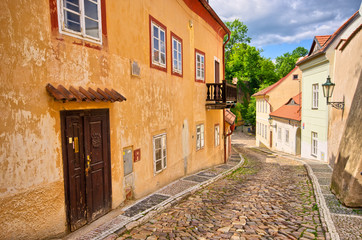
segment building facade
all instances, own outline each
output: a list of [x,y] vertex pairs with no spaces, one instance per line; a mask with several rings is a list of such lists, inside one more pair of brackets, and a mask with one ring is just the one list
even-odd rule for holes
[[296,67],[284,77],[275,83],[268,87],[252,95],[256,100],[256,146],[263,146],[271,148],[276,144],[273,144],[273,131],[270,125],[269,121],[270,113],[282,106],[292,97],[296,95],[300,92],[301,72],[298,67]]
[[61,236],[94,220],[123,203],[127,197],[140,198],[178,178],[224,161],[227,156],[224,141],[224,118],[222,109],[206,110],[207,84],[223,80],[224,53],[223,38],[229,31],[205,0],[168,0],[80,1],[60,0],[38,1],[6,1],[0,2],[0,7],[4,10],[1,34],[1,85],[0,96],[1,108],[0,139],[1,144],[0,159],[0,213],[1,217],[0,238],[37,238]]
[[302,137],[301,156],[305,158],[320,160],[326,162],[330,162],[329,157],[329,121],[329,107],[323,94],[322,86],[326,81],[327,77],[329,77],[333,80],[334,78],[336,62],[336,53],[335,49],[349,25],[358,25],[359,14],[357,11],[353,16],[344,23],[336,32],[331,35],[323,36],[316,36],[310,50],[309,55],[297,63],[302,71],[303,80],[302,89],[303,95],[302,110]]
[[269,114],[272,119],[271,125],[273,140],[273,144],[272,148],[276,150],[284,152],[295,155],[301,155],[301,130],[300,126],[301,116],[301,102],[302,94],[300,93],[292,98],[284,105]]

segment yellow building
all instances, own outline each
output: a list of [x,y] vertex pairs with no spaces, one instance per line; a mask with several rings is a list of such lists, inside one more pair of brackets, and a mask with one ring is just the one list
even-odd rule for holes
[[[256,146],[264,146],[270,148],[275,148],[276,141],[274,136],[273,137],[273,133],[279,135],[278,129],[272,129],[269,122],[270,113],[276,110],[285,104],[288,100],[296,95],[300,93],[300,85],[302,77],[301,71],[299,67],[295,67],[292,71],[275,83],[260,91],[252,95],[256,100]],[[281,127],[279,131],[285,131]],[[281,136],[286,134],[285,133],[281,134]],[[275,125],[273,121],[272,126]]]
[[[1,26],[1,79],[0,100],[1,106],[0,141],[1,145],[0,158],[0,239],[37,238],[61,236],[90,222],[122,204],[127,197],[139,198],[183,176],[223,162],[227,156],[226,143],[223,132],[230,132],[225,128],[223,110],[226,106],[225,89],[231,87],[223,83],[224,50],[223,37],[231,33],[205,0],[158,0],[86,1],[58,0],[31,1],[5,0],[0,3],[2,11]],[[215,89],[222,89],[222,99],[208,96],[212,83],[219,83]]]

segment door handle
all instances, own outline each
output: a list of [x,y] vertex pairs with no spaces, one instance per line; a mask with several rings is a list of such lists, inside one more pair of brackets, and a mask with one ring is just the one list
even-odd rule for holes
[[88,176],[88,173],[90,169],[90,165],[91,159],[89,155],[87,155],[86,167],[85,172],[86,176]]

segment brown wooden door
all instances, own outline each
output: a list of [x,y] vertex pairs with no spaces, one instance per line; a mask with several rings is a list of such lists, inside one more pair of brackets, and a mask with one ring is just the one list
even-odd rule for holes
[[103,215],[111,209],[111,184],[109,132],[109,114],[107,109],[101,109],[99,110],[69,111],[62,112],[62,119],[65,123],[65,127],[63,139],[63,154],[67,155],[64,157],[65,173],[66,196],[68,209],[68,216],[71,232]]
[[215,60],[215,83],[220,83],[220,71],[219,62]]

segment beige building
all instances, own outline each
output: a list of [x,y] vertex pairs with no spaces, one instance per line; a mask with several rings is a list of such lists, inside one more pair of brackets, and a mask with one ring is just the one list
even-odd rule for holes
[[334,168],[332,180],[332,189],[341,202],[348,206],[357,207],[362,207],[362,198],[361,194],[362,190],[362,160],[361,156],[362,142],[361,120],[362,112],[362,61],[361,63],[362,55],[362,28],[361,9],[355,24],[348,25],[335,49],[335,59],[334,76],[332,81],[335,85],[332,97],[328,100],[331,102],[344,102],[344,106],[343,110],[338,109],[333,107],[329,107],[328,142],[328,161]]
[[[340,41],[352,33],[351,29],[356,29],[361,23],[361,18],[359,12],[357,12],[331,35],[323,36],[316,36],[307,57],[297,63],[302,71],[303,79],[302,89],[303,95],[302,110],[302,138],[301,157],[318,160],[330,163],[334,161],[331,157],[331,151],[336,151],[332,148],[337,148],[340,136],[334,139],[330,137],[331,131],[329,126],[332,119],[330,114],[331,108],[327,104],[326,99],[323,95],[322,86],[329,76],[334,81],[335,68],[338,65],[337,60],[336,49]],[[345,83],[347,88],[352,87]]]
[[227,107],[225,93],[218,99],[208,96],[208,87],[214,86],[218,89],[234,88],[223,83],[224,50],[223,37],[231,33],[205,0],[166,0],[78,1],[55,0],[43,1],[32,1],[4,0],[0,4],[2,10],[1,49],[1,77],[0,100],[1,111],[0,132],[0,239],[31,239],[64,235],[98,218],[123,203],[127,197],[140,198],[180,177],[223,162],[227,156],[224,134],[230,131],[224,124],[223,108]]
[[[301,73],[300,68],[296,67],[284,77],[275,83],[251,96],[256,98],[256,146],[263,146],[271,148],[276,144],[273,144],[273,131],[270,125],[269,121],[270,113],[274,111],[283,105],[292,97],[296,95],[300,92]],[[276,125],[273,122],[272,125]]]

